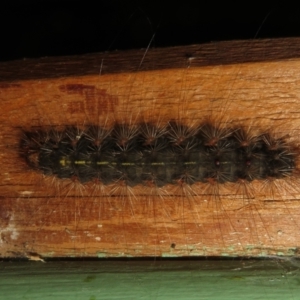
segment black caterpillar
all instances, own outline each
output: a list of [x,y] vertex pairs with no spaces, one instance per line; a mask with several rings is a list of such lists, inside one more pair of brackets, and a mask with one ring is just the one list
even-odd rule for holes
[[292,146],[286,142],[284,138],[275,139],[268,132],[254,137],[250,136],[243,128],[222,128],[206,123],[193,127],[189,127],[180,123],[172,121],[162,128],[149,123],[142,123],[137,125],[117,124],[110,130],[97,126],[90,125],[81,130],[76,127],[68,127],[62,130],[53,129],[47,130],[35,130],[24,132],[20,142],[20,150],[22,156],[30,167],[41,172],[46,175],[53,175],[59,178],[76,178],[82,183],[94,180],[100,182],[105,185],[121,181],[128,186],[143,185],[154,185],[159,187],[169,184],[185,183],[191,185],[197,182],[213,182],[222,184],[228,182],[261,180],[269,178],[280,179],[291,175],[296,168],[296,157]]

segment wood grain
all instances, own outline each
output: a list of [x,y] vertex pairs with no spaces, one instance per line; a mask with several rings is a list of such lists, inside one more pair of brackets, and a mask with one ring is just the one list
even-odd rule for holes
[[87,123],[111,123],[117,120],[137,121],[141,119],[166,121],[177,118],[188,124],[210,117],[227,124],[249,126],[256,132],[271,131],[298,144],[300,116],[300,91],[298,87],[300,78],[300,39],[268,40],[223,42],[192,46],[162,49],[93,54],[80,57],[49,58],[0,63],[0,135],[1,139],[0,176],[0,256],[30,256],[33,252],[43,257],[69,257],[90,256],[94,257],[131,256],[244,256],[297,255],[300,243],[299,198],[297,180],[287,189],[282,182],[278,182],[278,190],[266,189],[261,183],[255,183],[255,198],[247,199],[234,189],[221,189],[219,198],[206,194],[184,197],[176,190],[170,188],[164,197],[149,198],[141,187],[132,188],[135,196],[110,197],[109,189],[101,190],[94,186],[82,187],[70,180],[52,180],[30,170],[19,156],[18,147],[22,129],[38,126],[81,125]]

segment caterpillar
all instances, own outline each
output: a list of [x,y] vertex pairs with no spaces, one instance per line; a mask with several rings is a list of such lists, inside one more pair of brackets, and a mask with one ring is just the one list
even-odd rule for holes
[[53,175],[59,178],[75,178],[83,183],[94,180],[105,185],[117,182],[122,182],[129,186],[142,185],[161,187],[167,184],[186,184],[191,185],[198,182],[224,184],[230,182],[261,180],[273,180],[291,176],[296,170],[296,161],[295,152],[292,146],[282,139],[276,139],[267,133],[253,137],[243,129],[218,128],[208,123],[190,128],[177,122],[170,122],[164,127],[160,127],[147,123],[131,125],[125,124],[115,124],[112,129],[108,129],[96,126],[87,126],[83,129],[70,127],[62,131],[58,131],[51,129],[47,132],[38,131],[26,132],[20,142],[21,153],[30,167],[41,172],[46,175]]

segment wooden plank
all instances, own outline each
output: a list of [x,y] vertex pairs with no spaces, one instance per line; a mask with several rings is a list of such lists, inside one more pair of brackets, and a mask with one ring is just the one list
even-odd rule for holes
[[204,192],[195,195],[174,187],[166,187],[163,197],[148,196],[143,187],[135,187],[118,197],[112,197],[109,187],[102,189],[92,183],[82,186],[71,180],[53,180],[29,169],[19,154],[19,144],[22,131],[34,126],[39,127],[78,125],[90,123],[112,125],[116,120],[130,122],[144,120],[166,122],[170,120],[179,120],[188,125],[209,118],[218,119],[221,124],[249,126],[255,134],[270,131],[280,136],[288,135],[293,144],[298,145],[300,114],[298,82],[300,78],[299,39],[230,42],[148,51],[119,52],[111,54],[95,54],[81,57],[53,58],[0,64],[0,124],[1,148],[0,165],[1,227],[0,256],[56,257],[85,256],[99,257],[120,256],[248,256],[297,255],[300,240],[299,231],[299,196],[296,179],[289,185],[283,180],[276,182],[279,188],[271,190],[259,182],[254,182],[255,197],[248,198],[235,187],[220,188],[220,196],[216,197]]
[[91,300],[102,299],[206,299],[214,300],[225,299],[283,299],[292,300],[297,299],[298,283],[297,275],[298,271],[296,260],[296,266],[287,261],[283,262],[246,260],[240,261],[227,260],[223,261],[204,260],[178,261],[111,261],[102,260],[98,261],[59,261],[40,264],[32,262],[1,262],[0,288],[3,299],[65,299],[87,299]]
[[28,59],[5,62],[1,62],[0,69],[0,81],[7,82],[7,81],[52,78],[97,75],[101,72],[102,75],[120,73],[134,73],[138,71],[145,71],[169,69],[184,69],[189,66],[196,67],[213,66],[251,62],[269,62],[287,59],[294,59],[299,57],[300,49],[299,41],[294,38],[280,38],[278,39],[248,40],[216,42],[206,44],[152,49],[148,51],[145,49],[125,51],[118,51],[99,53],[95,53],[77,56],[53,57],[45,57],[38,59]]

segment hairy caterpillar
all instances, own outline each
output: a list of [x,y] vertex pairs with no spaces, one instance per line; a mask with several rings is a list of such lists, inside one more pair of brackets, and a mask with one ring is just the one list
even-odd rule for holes
[[158,127],[152,124],[146,123],[132,125],[124,124],[115,124],[112,130],[96,126],[87,126],[83,129],[70,127],[62,131],[57,131],[51,128],[48,132],[37,131],[25,132],[20,144],[22,154],[30,167],[47,175],[53,175],[59,178],[74,178],[83,183],[94,180],[105,185],[120,182],[129,186],[139,185],[161,187],[168,184],[186,184],[190,186],[199,182],[210,184],[222,184],[242,181],[251,182],[255,180],[274,180],[292,176],[296,171],[296,160],[294,148],[282,139],[275,139],[268,134],[253,137],[243,129],[217,128],[210,124],[197,125],[193,128],[174,122],[170,122],[164,127]]

